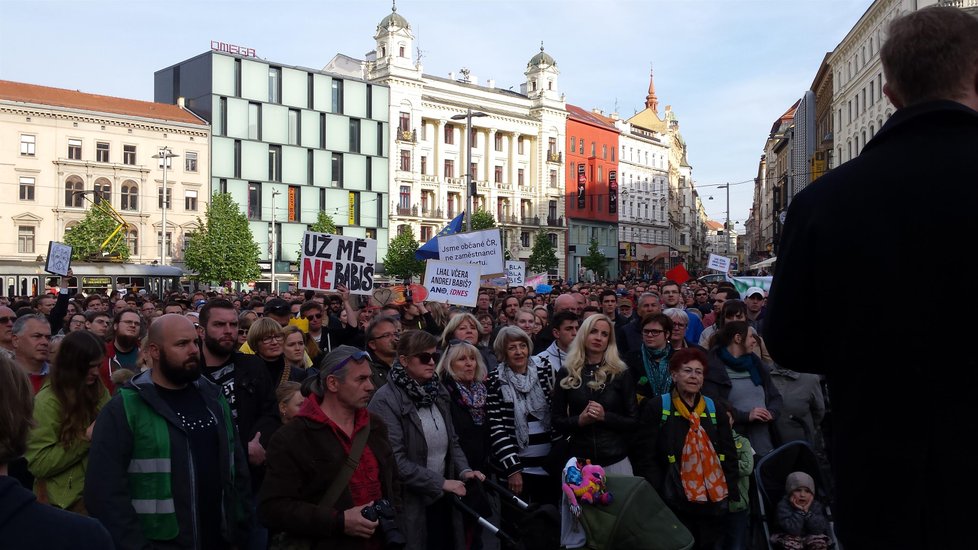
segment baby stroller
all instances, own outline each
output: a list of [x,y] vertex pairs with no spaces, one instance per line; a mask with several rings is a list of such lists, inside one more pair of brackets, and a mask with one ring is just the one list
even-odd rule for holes
[[456,496],[453,500],[455,505],[465,513],[475,518],[478,523],[499,539],[501,550],[558,550],[560,546],[560,514],[554,505],[528,504],[506,488],[486,479],[482,486],[498,495],[503,506],[509,506],[521,511],[521,518],[517,524],[515,533],[506,532],[492,524],[490,520],[482,516]]
[[790,472],[801,471],[811,476],[815,483],[815,498],[821,502],[828,517],[831,529],[832,548],[842,550],[834,531],[831,511],[829,506],[830,496],[827,490],[829,482],[812,445],[806,441],[799,440],[788,443],[777,448],[762,458],[755,467],[754,474],[757,491],[757,502],[764,539],[767,548],[772,549],[770,538],[772,533],[778,532],[776,507],[785,494],[785,481]]

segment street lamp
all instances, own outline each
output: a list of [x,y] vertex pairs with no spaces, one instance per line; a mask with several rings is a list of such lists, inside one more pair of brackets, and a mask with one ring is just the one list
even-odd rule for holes
[[160,254],[160,265],[166,265],[166,250],[167,240],[166,233],[167,228],[166,223],[167,201],[167,171],[170,158],[179,157],[179,155],[172,153],[167,146],[160,148],[158,154],[150,158],[162,159],[163,175],[162,202],[162,224]]
[[473,117],[483,117],[488,116],[485,112],[473,111],[467,107],[465,115],[459,114],[449,117],[453,120],[466,120],[466,125],[465,129],[467,137],[466,139],[467,153],[466,186],[467,190],[466,207],[469,210],[466,216],[466,232],[471,231],[471,221],[474,210],[474,198],[476,194],[475,184],[473,179],[472,168],[472,139],[471,126]]
[[[726,184],[715,187],[718,189],[726,189],[726,219],[724,237],[725,235],[725,255],[729,257],[730,253],[730,217],[729,194],[730,184]],[[709,196],[708,199],[713,200],[713,196]]]
[[276,197],[281,194],[279,190],[273,190],[272,195],[271,222],[269,246],[271,281],[271,292],[273,293],[277,292],[275,279],[276,275],[275,263],[276,249],[275,207]]

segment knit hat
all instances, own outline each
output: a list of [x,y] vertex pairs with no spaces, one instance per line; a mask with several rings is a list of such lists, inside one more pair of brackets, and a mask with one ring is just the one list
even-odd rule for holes
[[796,471],[788,475],[786,481],[786,492],[789,494],[795,490],[804,487],[814,494],[815,490],[815,486],[813,478],[807,473],[800,471]]

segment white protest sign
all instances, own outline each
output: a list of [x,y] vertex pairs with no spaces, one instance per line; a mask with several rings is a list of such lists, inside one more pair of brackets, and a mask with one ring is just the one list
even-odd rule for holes
[[336,291],[338,285],[345,285],[352,294],[371,295],[373,290],[373,282],[376,259],[377,242],[373,239],[326,234],[306,231],[303,237],[302,256],[300,260],[300,278],[299,289],[308,290]]
[[481,265],[477,263],[463,263],[427,260],[424,281],[424,285],[428,292],[427,301],[453,304],[474,307],[478,297],[481,269]]
[[730,271],[730,259],[724,256],[717,255],[710,253],[707,267],[721,272],[726,273]]
[[58,242],[52,241],[49,244],[48,253],[45,271],[66,277],[70,267],[71,256],[73,250],[72,246]]
[[525,262],[521,261],[506,261],[505,270],[506,268],[506,276],[508,280],[508,286],[512,287],[515,286],[525,286]]
[[439,257],[440,261],[464,263],[477,263],[482,265],[481,271],[483,275],[504,275],[504,259],[499,228],[467,233],[462,233],[438,237]]

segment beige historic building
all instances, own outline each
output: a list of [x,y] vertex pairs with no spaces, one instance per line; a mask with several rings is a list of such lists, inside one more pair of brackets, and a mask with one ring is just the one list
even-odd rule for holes
[[210,126],[180,106],[117,98],[16,82],[0,81],[0,204],[0,259],[34,260],[46,254],[49,241],[62,241],[65,233],[81,220],[94,201],[107,200],[129,226],[124,236],[134,263],[151,263],[160,259],[163,218],[164,169],[161,159],[153,158],[166,146],[172,155],[167,170],[166,232],[169,246],[166,263],[182,263],[185,238],[205,212],[208,194]]

